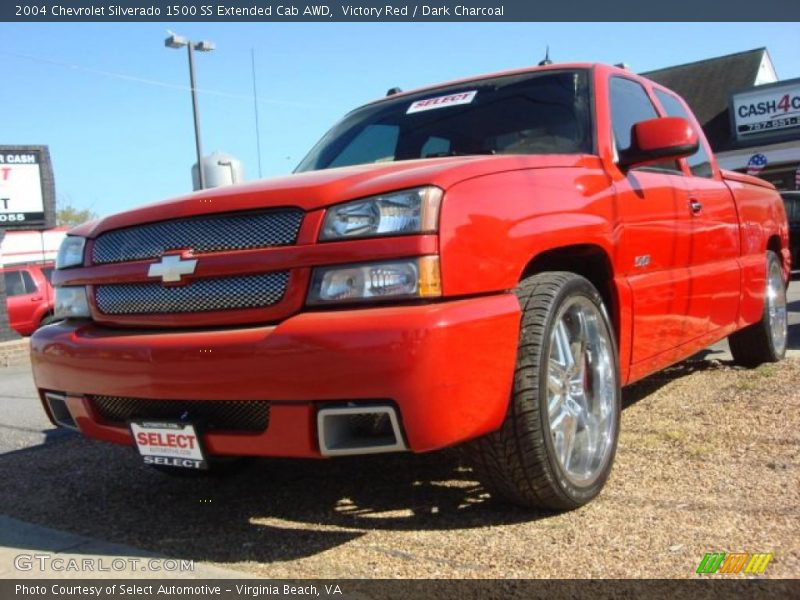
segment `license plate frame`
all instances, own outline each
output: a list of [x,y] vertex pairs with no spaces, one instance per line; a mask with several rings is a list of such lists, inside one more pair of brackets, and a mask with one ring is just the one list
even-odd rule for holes
[[134,444],[145,464],[156,466],[171,467],[190,470],[209,470],[208,461],[196,423],[168,420],[137,419],[129,421],[128,424]]

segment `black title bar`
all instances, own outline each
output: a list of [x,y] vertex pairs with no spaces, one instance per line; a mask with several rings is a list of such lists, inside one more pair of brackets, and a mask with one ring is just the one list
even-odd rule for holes
[[281,0],[112,0],[106,2],[99,0],[13,0],[0,4],[0,20],[10,22],[128,22],[145,21],[308,22],[445,22],[492,21],[501,22],[584,21],[716,21],[739,22],[768,21],[800,21],[800,3],[795,0],[760,0],[756,5],[750,0],[672,0],[667,3],[644,2],[640,0],[494,0],[432,1],[372,0],[324,2]]

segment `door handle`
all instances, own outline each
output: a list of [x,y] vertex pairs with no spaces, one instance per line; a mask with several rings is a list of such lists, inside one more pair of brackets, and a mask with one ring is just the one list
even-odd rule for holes
[[30,299],[31,302],[39,302],[43,300],[44,299],[40,296],[38,296]]
[[702,211],[703,207],[702,203],[695,199],[690,199],[690,208],[693,215],[697,215],[698,214]]

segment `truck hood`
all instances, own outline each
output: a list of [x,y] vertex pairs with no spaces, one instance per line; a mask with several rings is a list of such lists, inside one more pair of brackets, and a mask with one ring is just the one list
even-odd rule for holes
[[391,191],[425,185],[436,185],[446,190],[460,181],[499,172],[526,169],[559,168],[587,166],[597,166],[599,158],[588,155],[493,155],[438,158],[361,165],[294,174],[282,177],[211,189],[144,206],[86,223],[72,230],[70,234],[94,237],[106,231],[139,224],[205,214],[286,206],[297,206],[307,211],[323,208],[336,203]]

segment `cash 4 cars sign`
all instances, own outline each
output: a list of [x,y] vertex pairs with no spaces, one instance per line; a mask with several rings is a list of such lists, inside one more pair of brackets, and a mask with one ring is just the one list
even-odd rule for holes
[[49,153],[46,146],[0,146],[0,229],[28,229],[53,227],[54,223],[54,185]]
[[785,82],[756,87],[733,95],[731,104],[735,136],[740,139],[755,137],[763,134],[780,133],[800,135],[800,80],[792,80]]

